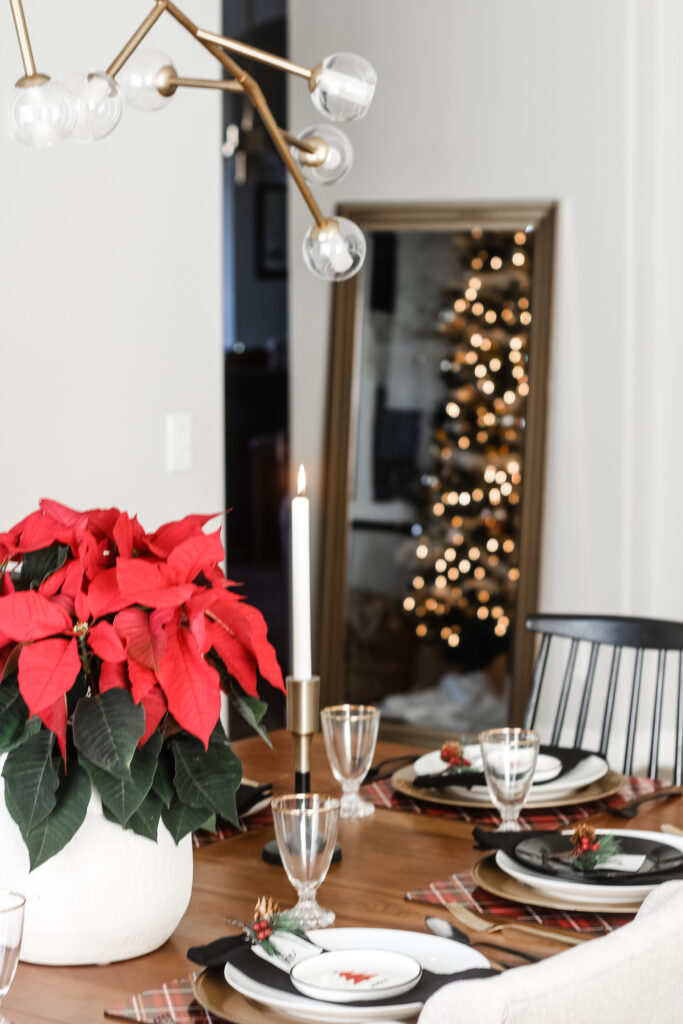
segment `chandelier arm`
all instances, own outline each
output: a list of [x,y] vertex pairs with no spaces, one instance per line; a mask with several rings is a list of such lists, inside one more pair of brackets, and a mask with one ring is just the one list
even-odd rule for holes
[[294,159],[259,86],[236,62],[217,45],[199,37],[199,29],[172,1],[168,0],[167,11],[214,56],[242,86],[258,112],[265,127],[315,220],[320,229],[326,224],[326,219],[308,187],[298,166]]
[[168,7],[168,0],[156,0],[155,6],[149,13],[111,63],[107,69],[107,73],[110,77],[114,78],[138,47],[155,23]]
[[157,77],[157,88],[164,94],[172,88],[175,92],[175,89],[180,87],[212,89],[238,93],[244,93],[243,85],[234,79],[227,79],[217,80],[180,77],[168,74],[164,76],[161,81]]
[[248,81],[243,82],[245,89],[261,118],[263,124],[270,136],[289,172],[294,180],[318,227],[323,228],[327,221],[311,192],[291,152],[258,84],[247,76]]
[[287,144],[312,155],[316,152],[317,148],[316,145],[306,140],[302,140],[293,134],[283,129],[280,129],[282,136],[287,143]]
[[22,60],[24,67],[26,78],[36,78],[37,74],[35,62],[33,56],[27,25],[22,4],[22,0],[10,0],[11,11],[17,35]]
[[221,35],[198,28],[197,36],[201,41],[212,43],[220,47],[237,53],[288,73],[307,79],[311,78],[312,70],[308,68],[271,53]]

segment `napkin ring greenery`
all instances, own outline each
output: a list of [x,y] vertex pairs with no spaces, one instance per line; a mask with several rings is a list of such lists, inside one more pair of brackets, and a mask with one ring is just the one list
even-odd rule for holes
[[572,867],[581,871],[588,872],[593,870],[621,851],[621,845],[618,839],[612,834],[605,834],[598,836],[594,827],[587,824],[582,823],[576,826],[571,837],[572,849]]
[[278,902],[270,897],[261,896],[255,905],[252,922],[246,922],[230,918],[225,918],[226,923],[237,925],[241,927],[248,942],[253,945],[258,945],[270,956],[281,956],[280,951],[274,946],[270,940],[273,935],[282,934],[294,935],[310,944],[310,940],[301,926],[300,920],[289,911],[280,911]]

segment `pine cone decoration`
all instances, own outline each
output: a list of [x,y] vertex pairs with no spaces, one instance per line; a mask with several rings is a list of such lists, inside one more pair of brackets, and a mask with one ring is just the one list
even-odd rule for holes
[[599,849],[599,843],[594,826],[584,823],[580,823],[575,828],[571,839],[575,854],[579,856],[588,850],[595,852]]
[[260,896],[255,906],[253,916],[253,921],[268,920],[272,916],[279,911],[279,903],[271,897]]

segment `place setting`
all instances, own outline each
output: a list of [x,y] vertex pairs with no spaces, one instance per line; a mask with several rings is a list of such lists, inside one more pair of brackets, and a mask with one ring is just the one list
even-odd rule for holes
[[[481,744],[462,744],[452,741],[415,759],[412,763],[398,768],[391,777],[391,784],[398,792],[415,799],[446,807],[489,809],[495,806],[487,783]],[[538,749],[530,787],[525,803],[529,808],[540,809],[569,806],[604,799],[616,793],[625,781],[621,774],[611,769],[603,756],[588,750],[541,744]],[[489,730],[490,743],[494,734],[505,730]]]
[[476,950],[443,937],[398,929],[361,927],[333,928],[336,913],[319,905],[316,896],[330,866],[342,809],[342,800],[323,794],[292,794],[276,798],[271,804],[278,847],[285,871],[299,898],[293,909],[281,911],[274,900],[263,897],[257,901],[251,922],[225,918],[241,932],[188,951],[189,959],[205,968],[194,978],[194,994],[199,1003],[210,1012],[233,1021],[292,1019],[337,1024],[347,1021],[403,1019],[417,1015],[426,999],[441,986],[456,979],[487,977],[494,972],[485,957]]
[[[496,851],[472,866],[472,877],[477,884],[496,895],[515,901],[560,909],[599,912],[635,912],[644,898],[661,882],[683,877],[683,837],[669,836],[664,840],[660,833],[621,829],[597,829],[587,822],[578,823],[573,829],[524,831],[520,819],[520,814],[538,777],[539,736],[531,730],[506,728],[486,731],[480,735],[480,758],[489,796],[500,813],[501,821],[495,833],[476,827],[472,833],[478,848]],[[542,764],[541,772],[549,771],[552,766],[546,759]]]

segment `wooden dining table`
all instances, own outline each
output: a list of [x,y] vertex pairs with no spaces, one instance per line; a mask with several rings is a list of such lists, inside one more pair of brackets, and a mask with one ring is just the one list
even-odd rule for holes
[[[194,854],[194,883],[190,905],[173,935],[160,949],[146,956],[113,964],[71,967],[48,967],[21,963],[1,1012],[16,1024],[98,1024],[106,1008],[140,992],[189,975],[195,967],[186,958],[187,949],[236,931],[222,922],[224,917],[249,920],[259,895],[275,897],[283,909],[292,905],[296,897],[283,869],[265,862],[261,854],[266,841],[273,838],[272,824],[199,847]],[[404,900],[407,892],[471,867],[482,854],[473,849],[472,825],[438,817],[379,808],[370,818],[340,821],[341,862],[332,866],[319,892],[319,903],[336,911],[336,925],[386,927],[425,931],[424,916],[433,912],[447,918],[447,910]],[[234,743],[243,764],[245,778],[261,782],[273,782],[275,793],[291,792],[293,780],[291,738],[285,730],[272,735],[272,750],[258,736]],[[681,801],[656,801],[642,806],[635,824],[640,829],[658,829],[664,822],[681,826]],[[313,741],[312,781],[315,792],[339,792],[328,765],[320,734]],[[567,948],[549,939],[507,933],[499,941],[543,955],[555,955]],[[412,750],[409,746],[379,741],[374,762]],[[604,812],[593,824],[613,829],[635,825]],[[484,937],[496,942],[498,935]],[[93,920],[99,911],[93,906]]]

